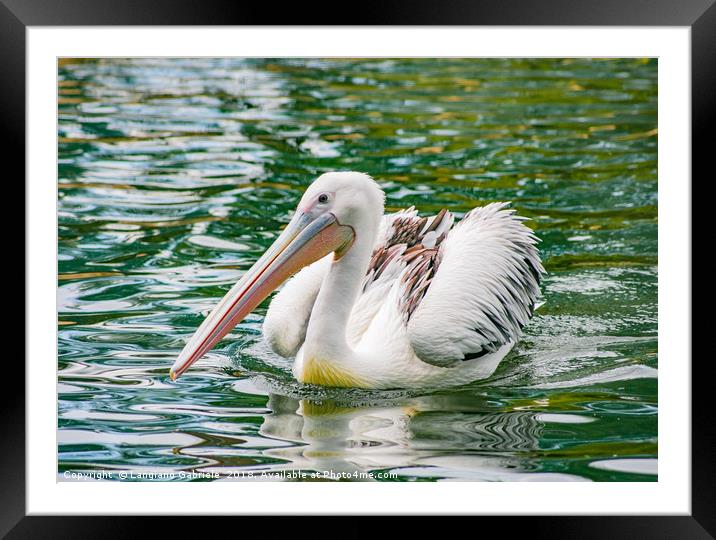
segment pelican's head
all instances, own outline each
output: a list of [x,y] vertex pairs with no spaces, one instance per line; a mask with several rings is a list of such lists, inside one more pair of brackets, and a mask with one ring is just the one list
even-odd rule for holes
[[324,174],[315,180],[305,192],[289,224],[270,248],[244,275],[217,305],[204,321],[184,348],[170,370],[171,379],[176,379],[218,342],[274,290],[299,270],[331,253],[338,259],[345,255],[352,247],[358,234],[374,238],[383,212],[384,194],[377,184],[367,175],[355,172],[332,172]]
[[357,172],[330,172],[320,176],[310,185],[304,194],[298,206],[297,213],[303,212],[316,218],[323,214],[331,213],[339,224],[353,228],[355,234],[364,234],[378,224],[384,210],[384,194],[376,182],[368,175]]

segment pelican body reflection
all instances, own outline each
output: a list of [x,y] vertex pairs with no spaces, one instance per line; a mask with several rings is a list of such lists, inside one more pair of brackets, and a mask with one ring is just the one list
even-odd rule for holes
[[494,412],[485,398],[476,400],[474,395],[438,394],[363,402],[343,402],[334,398],[317,400],[290,396],[271,392],[266,407],[272,411],[266,415],[259,432],[263,438],[291,443],[264,450],[263,455],[277,460],[269,468],[277,478],[292,479],[284,473],[291,471],[312,472],[311,478],[322,480],[349,480],[366,481],[395,480],[401,477],[421,477],[429,479],[569,481],[583,479],[574,475],[536,472],[531,453],[540,451],[540,440],[545,422],[533,411]]

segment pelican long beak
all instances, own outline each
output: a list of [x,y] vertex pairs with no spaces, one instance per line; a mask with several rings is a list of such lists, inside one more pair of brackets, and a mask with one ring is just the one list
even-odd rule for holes
[[354,238],[355,233],[352,227],[340,224],[332,213],[326,213],[314,218],[307,213],[297,212],[287,227],[268,250],[243,276],[231,289],[203,322],[182,351],[170,370],[170,377],[175,380],[208,351],[265,299],[269,294],[300,269],[318,260],[332,252],[339,256],[349,248]]

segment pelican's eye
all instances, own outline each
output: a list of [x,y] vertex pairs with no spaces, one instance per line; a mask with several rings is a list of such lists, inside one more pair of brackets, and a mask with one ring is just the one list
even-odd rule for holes
[[328,194],[324,193],[323,193],[318,196],[318,201],[320,204],[324,204],[328,202],[329,198]]

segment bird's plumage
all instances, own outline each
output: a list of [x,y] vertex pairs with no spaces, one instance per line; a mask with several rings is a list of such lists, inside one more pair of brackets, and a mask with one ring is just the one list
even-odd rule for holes
[[[512,346],[519,338],[522,329],[531,317],[539,296],[539,282],[544,271],[536,247],[538,239],[506,203],[495,203],[469,211],[457,225],[450,211],[443,210],[434,216],[420,217],[414,207],[383,216],[376,241],[359,296],[354,304],[346,331],[348,344],[359,348],[362,341],[386,345],[398,338],[393,325],[383,325],[386,318],[402,326],[408,347],[420,361],[432,366],[449,367],[472,361]],[[269,344],[279,354],[292,358],[301,347],[314,303],[324,277],[329,271],[332,259],[330,255],[302,270],[286,283],[273,300],[264,322],[264,333]],[[385,312],[379,322],[376,317],[381,310]],[[363,340],[370,327],[369,340]]]
[[434,365],[447,366],[481,357],[519,339],[522,329],[531,317],[540,293],[539,286],[544,269],[535,246],[538,241],[532,231],[523,224],[524,218],[515,215],[513,210],[506,209],[507,203],[494,203],[471,211],[452,229],[439,250],[440,261],[436,272],[418,306],[407,321],[407,328],[411,346],[419,358]]

